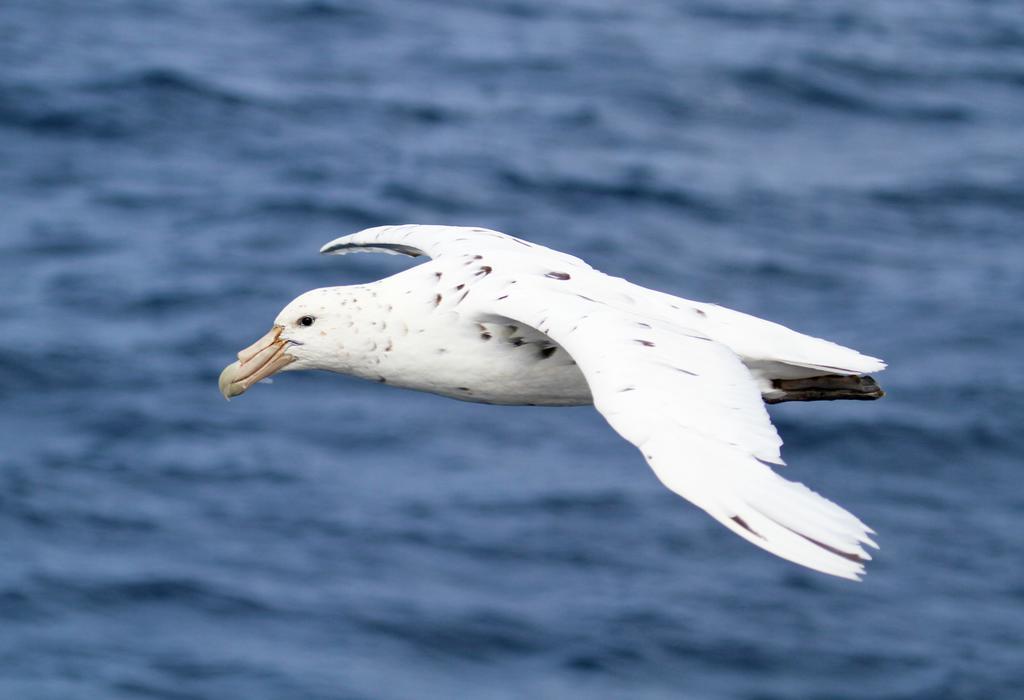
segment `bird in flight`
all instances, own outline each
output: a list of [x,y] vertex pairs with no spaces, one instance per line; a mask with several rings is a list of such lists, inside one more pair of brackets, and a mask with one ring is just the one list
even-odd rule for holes
[[575,257],[492,230],[451,226],[401,225],[372,228],[336,239],[320,249],[327,254],[374,252],[429,258],[427,262],[371,284],[311,289],[282,309],[268,333],[238,355],[219,377],[220,392],[229,399],[279,371],[318,369],[479,403],[548,406],[594,405],[616,432],[636,446],[662,483],[744,539],[780,557],[821,572],[856,580],[863,574],[873,531],[849,512],[803,485],[778,476],[781,441],[765,408],[766,403],[839,399],[870,400],[884,394],[869,374],[886,368],[882,361],[828,341],[801,334],[780,325],[719,306],[668,295],[602,273]]

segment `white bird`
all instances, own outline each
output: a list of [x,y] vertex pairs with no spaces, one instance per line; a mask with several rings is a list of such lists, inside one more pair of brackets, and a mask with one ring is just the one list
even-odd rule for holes
[[226,399],[241,394],[253,384],[282,370],[322,369],[468,401],[494,404],[563,406],[593,404],[615,430],[638,448],[664,485],[702,509],[739,536],[783,558],[821,572],[856,580],[863,574],[873,531],[851,514],[803,485],[780,477],[771,467],[782,464],[779,437],[763,404],[790,400],[875,399],[883,393],[867,373],[885,369],[883,361],[739,312],[654,291],[599,272],[578,258],[491,230],[447,226],[403,225],[372,228],[327,243],[321,253],[377,252],[430,257],[430,261],[374,283],[316,289],[303,294],[283,308],[269,333],[239,354],[220,376],[220,388]]

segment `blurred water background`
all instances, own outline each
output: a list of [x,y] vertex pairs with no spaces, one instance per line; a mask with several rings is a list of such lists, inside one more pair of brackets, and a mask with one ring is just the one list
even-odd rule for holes
[[[1024,697],[1024,369],[1024,10],[1018,1],[486,0],[3,0],[0,20],[0,699],[387,698],[979,699]],[[877,530],[882,548],[861,585],[807,572],[751,547],[666,490],[592,409],[499,408],[460,403],[323,374],[287,375],[227,405],[216,390],[218,371],[265,330],[283,304],[309,288],[376,279],[409,264],[391,257],[318,258],[322,242],[370,225],[410,222],[494,227],[583,257],[602,270],[687,297],[718,302],[848,344],[892,363],[880,379],[890,395],[878,403],[787,405],[773,408],[793,477],[850,508]]]

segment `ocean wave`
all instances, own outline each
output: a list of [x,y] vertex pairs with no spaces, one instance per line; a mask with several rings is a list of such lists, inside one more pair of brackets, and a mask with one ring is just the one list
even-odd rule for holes
[[717,222],[729,220],[728,210],[716,204],[710,195],[684,189],[680,186],[670,187],[653,182],[645,178],[638,178],[625,175],[617,179],[598,179],[598,176],[586,177],[576,175],[538,174],[528,174],[521,170],[503,169],[498,174],[501,182],[512,189],[542,197],[577,198],[581,200],[615,199],[627,202],[646,202],[669,206],[683,210],[701,219]]
[[0,125],[50,135],[71,135],[105,140],[123,138],[129,134],[125,125],[114,115],[84,100],[80,96],[67,94],[58,89],[50,89],[36,85],[12,84],[0,84]]
[[810,66],[759,65],[733,69],[728,76],[742,89],[810,106],[857,114],[873,115],[890,119],[904,119],[917,121],[964,122],[972,118],[972,111],[962,104],[948,103],[931,104],[921,99],[904,94],[893,96],[880,92],[876,86],[864,85],[860,86],[831,77]]
[[239,90],[230,89],[181,70],[163,66],[154,66],[84,83],[76,87],[84,92],[99,95],[109,95],[122,97],[153,95],[173,97],[185,97],[229,106],[262,104],[260,100]]
[[47,574],[35,576],[34,587],[50,592],[54,599],[66,605],[95,610],[116,610],[139,605],[161,605],[181,608],[192,611],[201,610],[216,616],[249,616],[254,614],[265,615],[282,611],[277,607],[258,597],[245,594],[240,587],[226,587],[192,577],[149,575],[101,578],[97,577],[65,577]]
[[350,619],[367,633],[397,639],[424,653],[478,660],[515,655],[533,655],[545,650],[550,644],[539,629],[522,618],[514,618],[498,612],[481,611],[467,614],[451,615],[401,607],[390,610],[385,608],[374,611],[354,611]]
[[906,183],[893,187],[880,187],[872,189],[868,194],[871,199],[881,204],[902,209],[951,209],[967,207],[992,208],[1016,212],[1024,211],[1024,182],[1007,181],[999,182],[985,182],[973,177],[973,179],[949,180],[924,184]]

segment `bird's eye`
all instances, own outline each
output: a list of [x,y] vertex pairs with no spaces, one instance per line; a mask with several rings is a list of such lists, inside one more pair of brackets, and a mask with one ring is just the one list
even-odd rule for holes
[[309,326],[313,325],[315,319],[311,316],[307,315],[299,318],[297,323],[302,326]]

